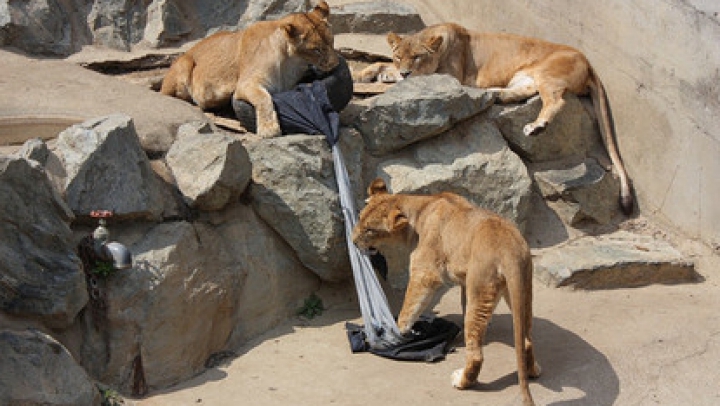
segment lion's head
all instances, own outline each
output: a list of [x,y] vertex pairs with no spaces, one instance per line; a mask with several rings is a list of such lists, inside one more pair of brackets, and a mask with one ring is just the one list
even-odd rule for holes
[[368,197],[366,206],[360,213],[358,222],[354,228],[352,236],[353,243],[361,249],[370,251],[381,248],[385,243],[403,236],[408,225],[408,219],[398,206],[398,196],[389,193],[383,180],[378,178],[371,183],[368,189]]
[[432,30],[426,29],[416,34],[403,37],[391,31],[387,36],[387,40],[393,52],[393,63],[404,78],[410,75],[428,75],[436,72],[440,63],[442,56],[441,47],[444,41],[443,35]]
[[285,30],[294,54],[298,55],[309,63],[324,71],[330,71],[338,65],[339,61],[338,55],[334,49],[334,37],[328,19],[330,12],[328,4],[323,0],[311,12],[305,13],[296,13],[288,17],[288,22],[283,27]]

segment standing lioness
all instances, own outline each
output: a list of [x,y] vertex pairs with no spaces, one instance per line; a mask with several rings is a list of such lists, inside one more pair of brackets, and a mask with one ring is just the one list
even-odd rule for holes
[[528,386],[528,377],[539,377],[540,368],[535,359],[531,336],[532,314],[532,283],[533,267],[529,248],[519,230],[509,221],[489,211],[477,207],[461,196],[451,193],[431,195],[390,194],[382,179],[376,179],[369,187],[367,205],[361,212],[352,235],[353,242],[361,249],[380,249],[408,239],[408,232],[415,244],[410,256],[410,277],[403,305],[398,318],[398,325],[402,333],[407,333],[441,287],[446,284],[458,284],[462,286],[466,301],[464,331],[467,354],[465,368],[454,372],[451,383],[460,390],[475,384],[483,362],[482,346],[487,327],[498,301],[503,297],[511,309],[519,380],[525,406],[534,404]]
[[202,40],[175,61],[162,82],[161,93],[193,102],[203,109],[211,109],[230,105],[231,98],[248,101],[256,109],[257,134],[264,138],[280,135],[281,131],[270,94],[292,89],[307,71],[309,64],[328,72],[337,65],[339,60],[333,46],[334,38],[327,20],[330,12],[326,2],[322,1],[311,12],[291,14],[276,21],[257,22],[242,31],[234,32],[220,32]]
[[618,152],[610,119],[607,99],[602,83],[584,55],[580,51],[568,46],[552,43],[539,39],[503,33],[487,33],[475,32],[453,23],[444,23],[428,27],[416,34],[403,37],[391,32],[386,36],[393,53],[393,66],[387,63],[379,63],[371,65],[360,73],[360,80],[367,81],[378,77],[399,78],[436,73],[444,73],[454,76],[464,85],[497,90],[500,102],[518,102],[539,94],[542,100],[543,106],[536,120],[524,127],[524,135],[531,136],[541,133],[549,124],[564,105],[563,95],[568,91],[579,95],[586,94],[590,90],[603,138],[611,160],[616,169],[621,183],[620,206],[627,215],[633,211],[633,200],[627,174]]

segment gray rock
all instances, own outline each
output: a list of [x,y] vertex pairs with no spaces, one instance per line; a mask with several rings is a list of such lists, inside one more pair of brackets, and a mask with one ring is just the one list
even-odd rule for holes
[[253,167],[253,182],[250,188],[253,206],[260,216],[288,242],[304,265],[325,281],[341,281],[351,276],[344,231],[344,222],[339,205],[339,200],[331,153],[324,136],[293,135],[247,144]]
[[38,162],[44,166],[46,163],[50,154],[50,151],[46,143],[42,139],[38,138],[34,138],[25,142],[21,148],[17,153],[18,156],[28,159],[34,160]]
[[699,275],[695,272],[693,263],[682,256],[679,252],[666,242],[648,236],[638,235],[623,231],[607,235],[582,237],[562,245],[538,252],[534,257],[535,277],[553,287],[567,286],[577,289],[605,289],[639,287],[654,284],[669,284],[699,282]]
[[68,224],[73,214],[55,192],[43,170],[37,162],[23,159],[0,156],[0,242],[0,309],[13,315],[39,320],[52,328],[63,328],[71,324],[78,313],[85,305],[88,299],[83,272],[73,244],[71,231]]
[[226,206],[231,200],[236,198],[246,189],[251,177],[251,165],[248,154],[239,140],[215,131],[208,123],[196,122],[183,125],[178,132],[178,137],[176,141],[168,152],[166,159],[180,190],[190,206],[206,211],[219,210]]
[[232,318],[235,324],[233,332],[228,340],[227,348],[236,349],[294,315],[311,292],[315,292],[320,287],[321,281],[317,275],[303,265],[294,251],[249,205],[235,204],[222,211],[206,213],[213,227],[221,238],[237,267],[243,270],[244,277],[238,287],[238,301]]
[[367,2],[351,3],[333,7],[331,11],[330,20],[335,34],[348,33],[386,34],[391,31],[402,34],[416,32],[422,30],[425,26],[420,16],[414,7],[405,4],[382,1],[383,2]]
[[138,43],[142,36],[147,14],[143,3],[125,0],[121,1],[105,0],[96,0],[92,4],[87,20],[93,36],[93,43],[118,50],[129,51],[132,44]]
[[71,35],[71,24],[68,16],[62,5],[55,1],[30,0],[32,1],[3,1],[0,5],[0,45],[9,45],[41,55],[67,55],[74,51]]
[[462,86],[455,78],[447,75],[429,75],[411,78],[400,82],[381,95],[375,97],[355,121],[355,125],[362,134],[368,151],[375,155],[387,154],[417,142],[437,135],[451,128],[454,124],[489,108],[493,104],[494,94],[480,89]]
[[3,378],[0,384],[0,405],[34,405],[63,406],[67,405],[86,406],[100,405],[101,396],[94,382],[76,362],[66,348],[50,336],[36,330],[15,331],[9,330],[0,330],[0,374]]
[[483,117],[479,116],[459,124],[445,133],[427,141],[416,144],[398,157],[381,163],[378,169],[378,175],[388,180],[390,189],[395,193],[436,193],[448,191],[462,195],[481,207],[494,211],[514,221],[523,230],[530,206],[532,181],[522,160],[510,149],[497,128]]
[[142,218],[152,220],[160,219],[163,208],[158,181],[141,146],[131,117],[120,114],[97,118],[71,127],[59,134],[56,149],[65,169],[64,193],[69,206],[77,216],[87,216],[94,209],[112,210],[118,219]]
[[182,5],[173,0],[156,0],[147,5],[147,22],[143,34],[143,41],[151,47],[156,48],[173,44],[190,35],[193,31],[193,26],[190,21],[187,21],[183,13]]
[[134,230],[134,235],[120,228],[113,228],[113,237],[127,244],[134,256],[134,265],[132,269],[118,271],[109,277],[98,281],[98,295],[89,304],[82,321],[82,345],[78,353],[81,363],[94,378],[128,395],[142,395],[148,390],[165,387],[189,378],[203,370],[205,362],[210,355],[224,349],[235,324],[239,290],[246,275],[245,268],[233,262],[229,252],[232,248],[210,226],[179,221]]
[[566,104],[553,121],[549,124],[544,132],[536,136],[530,137],[524,135],[523,127],[536,119],[542,105],[541,99],[537,96],[522,104],[496,105],[492,107],[490,114],[496,121],[499,129],[515,151],[525,159],[531,162],[542,162],[569,159],[577,163],[582,162],[599,143],[601,139],[594,120],[577,97],[571,94],[565,94]]
[[600,224],[608,224],[612,218],[618,211],[615,204],[619,182],[593,159],[588,158],[585,162],[566,169],[554,169],[534,172],[534,177],[544,198],[551,201],[557,202],[557,213],[567,225],[577,226],[585,221],[589,221]]

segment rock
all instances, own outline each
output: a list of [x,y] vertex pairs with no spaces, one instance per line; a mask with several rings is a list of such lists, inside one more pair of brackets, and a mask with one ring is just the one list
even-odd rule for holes
[[178,186],[190,207],[196,208],[207,211],[220,210],[228,204],[232,199],[236,199],[246,188],[251,178],[251,165],[248,154],[239,140],[215,131],[209,123],[196,122],[182,125],[178,132],[178,138],[166,155],[166,160],[174,176]]
[[391,31],[401,34],[416,32],[422,30],[425,26],[419,14],[412,6],[400,3],[384,2],[367,2],[351,3],[332,7],[330,18],[334,34],[349,33],[364,33],[385,35]]
[[493,103],[495,96],[491,93],[480,89],[462,86],[456,79],[448,75],[436,75],[412,77],[396,84],[383,94],[375,97],[365,110],[361,112],[355,122],[355,126],[363,135],[367,149],[372,155],[382,155],[395,151],[419,141],[435,136],[451,128],[454,124],[489,108]]
[[331,153],[324,136],[292,135],[252,143],[247,145],[253,167],[253,181],[250,192],[254,209],[295,251],[302,263],[325,281],[343,281],[351,275],[345,237],[343,216],[340,210],[338,194]]
[[0,214],[0,310],[21,317],[36,319],[53,328],[64,328],[71,324],[88,299],[80,261],[76,254],[69,223],[73,217],[72,213],[52,187],[46,175],[38,163],[20,158],[0,156],[0,200],[2,207]]
[[57,153],[63,163],[65,175],[63,190],[69,206],[77,216],[87,216],[91,211],[100,209],[113,211],[117,219],[134,219],[138,218],[156,220],[160,218],[163,208],[158,181],[141,146],[131,118],[120,113],[91,120],[71,127],[59,134],[56,147]]
[[39,55],[67,55],[75,50],[70,33],[71,22],[67,13],[57,1],[48,1],[32,0],[30,1],[4,1],[0,6],[0,45],[7,45],[30,51]]
[[460,194],[480,206],[498,213],[516,222],[520,228],[524,229],[525,221],[529,213],[532,181],[522,160],[511,150],[496,127],[481,115],[459,124],[445,133],[410,147],[398,157],[382,162],[378,169],[378,175],[386,179],[393,193],[418,193],[429,194],[449,191]]
[[564,96],[566,104],[553,121],[549,124],[544,132],[536,136],[529,137],[524,135],[523,128],[526,124],[535,121],[542,106],[542,102],[538,95],[524,103],[503,105],[496,104],[490,111],[490,116],[494,118],[500,130],[511,146],[523,159],[534,162],[556,161],[566,159],[579,163],[600,143],[601,139],[594,120],[577,97],[569,93]]
[[608,224],[612,218],[618,211],[615,203],[620,183],[607,172],[593,159],[589,158],[584,162],[566,169],[553,169],[535,172],[534,177],[544,198],[551,201],[556,202],[556,212],[566,224],[577,226],[586,220],[599,224]]
[[121,229],[113,229],[114,238],[127,244],[134,257],[133,269],[118,271],[106,279],[100,279],[97,299],[92,300],[83,316],[83,334],[79,357],[81,363],[95,379],[129,395],[143,395],[148,389],[163,388],[189,378],[203,370],[205,362],[211,354],[223,350],[234,327],[240,288],[246,276],[246,269],[233,262],[229,253],[233,248],[208,225],[180,221],[160,224],[149,229],[135,231],[139,237],[128,234]]
[[534,259],[535,277],[553,287],[569,286],[576,289],[608,289],[638,287],[654,284],[669,284],[698,282],[699,278],[691,261],[684,259],[682,255],[668,243],[648,236],[634,234],[624,231],[619,231],[614,233],[600,236],[589,236],[581,237],[568,243],[538,252]]
[[50,154],[50,151],[46,143],[42,139],[38,138],[33,138],[25,142],[21,148],[16,154],[22,158],[34,160],[45,166],[46,163]]
[[235,327],[228,341],[227,348],[236,349],[294,315],[309,294],[316,291],[321,285],[321,279],[302,264],[292,247],[287,243],[262,219],[258,216],[250,205],[234,204],[222,211],[205,213],[209,218],[210,223],[227,247],[227,251],[238,268],[243,270],[245,275],[238,286],[238,301],[236,307],[237,311],[232,315]]
[[66,348],[50,336],[37,330],[14,331],[10,330],[0,330],[0,374],[3,378],[0,388],[0,405],[32,405],[63,406],[68,405],[87,406],[100,405],[101,396],[94,382],[76,362]]
[[189,36],[193,30],[193,25],[184,17],[181,5],[177,2],[172,0],[156,0],[147,5],[147,23],[143,32],[143,42],[153,48],[158,48],[162,46],[167,46],[178,42],[185,37]]

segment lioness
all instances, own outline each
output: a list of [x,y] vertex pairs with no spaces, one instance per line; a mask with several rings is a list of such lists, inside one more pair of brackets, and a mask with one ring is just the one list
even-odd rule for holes
[[265,138],[280,135],[281,131],[270,94],[292,89],[307,71],[309,64],[327,72],[338,64],[338,56],[333,47],[334,39],[328,21],[329,5],[323,0],[309,13],[294,13],[276,21],[264,21],[255,23],[244,30],[236,32],[219,32],[200,41],[175,61],[162,82],[161,93],[193,102],[203,109],[211,109],[230,105],[231,98],[247,101],[255,107],[258,135]]
[[609,115],[607,98],[602,83],[585,56],[574,48],[537,39],[504,33],[487,33],[475,32],[453,23],[444,23],[428,27],[416,34],[403,37],[391,32],[386,36],[393,53],[393,63],[377,63],[369,66],[358,74],[360,81],[378,80],[382,81],[399,77],[443,73],[452,75],[464,85],[497,90],[500,102],[518,102],[539,94],[542,100],[543,106],[536,120],[523,128],[526,136],[538,135],[545,129],[564,105],[563,95],[568,91],[580,95],[590,92],[608,153],[621,181],[620,206],[625,214],[630,214],[633,209],[633,199],[627,174],[618,152]]
[[451,193],[429,195],[389,194],[383,179],[375,179],[368,188],[369,197],[352,234],[353,242],[362,250],[381,249],[409,239],[415,241],[410,257],[410,276],[405,298],[398,319],[398,325],[402,333],[407,333],[440,288],[446,284],[461,284],[466,305],[464,327],[465,344],[467,352],[465,368],[453,372],[452,383],[456,388],[465,389],[475,384],[483,362],[482,346],[487,327],[499,299],[503,297],[511,309],[519,380],[525,406],[534,404],[528,386],[528,377],[539,377],[540,368],[535,359],[531,337],[532,313],[532,281],[533,267],[529,248],[519,230],[509,221],[489,211],[477,207],[461,196]]

